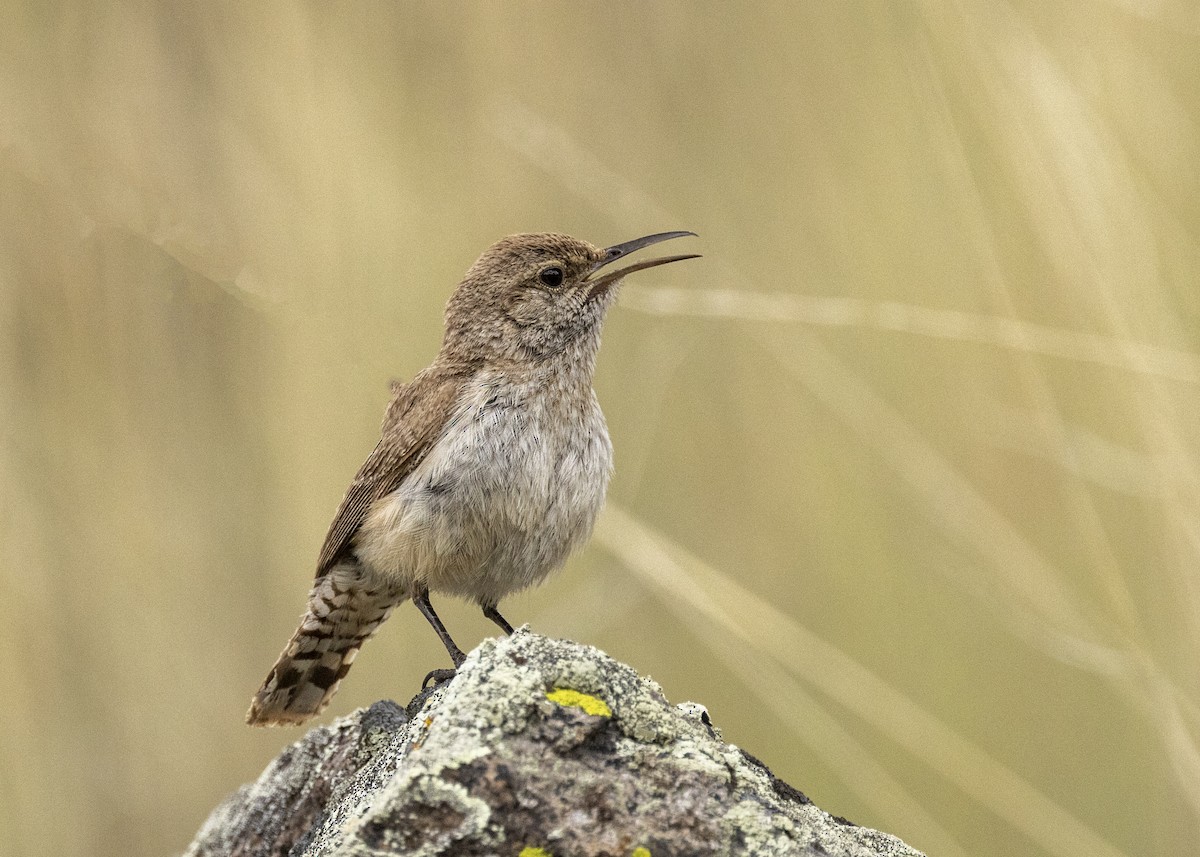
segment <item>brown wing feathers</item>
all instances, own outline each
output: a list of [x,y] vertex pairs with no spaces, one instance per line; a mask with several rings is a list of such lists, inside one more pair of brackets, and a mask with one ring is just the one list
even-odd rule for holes
[[[461,387],[461,377],[439,378],[433,375],[421,375],[408,385],[394,385],[394,395],[384,420],[380,441],[360,469],[345,496],[327,534],[318,562],[317,573],[318,578],[346,553],[355,534],[365,519],[372,504],[395,490],[419,463],[440,435]],[[412,407],[419,401],[421,408]]]
[[423,373],[410,384],[396,387],[383,426],[381,439],[356,476],[341,503],[322,548],[306,614],[252,702],[246,721],[259,726],[301,722],[320,712],[330,700],[361,647],[407,594],[388,581],[369,579],[364,568],[353,558],[350,548],[373,503],[395,490],[420,462],[440,436],[461,385],[461,377]]

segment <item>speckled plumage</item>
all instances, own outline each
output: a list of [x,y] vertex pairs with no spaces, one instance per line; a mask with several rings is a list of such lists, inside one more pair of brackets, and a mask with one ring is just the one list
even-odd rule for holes
[[[505,622],[494,609],[504,596],[542,581],[588,538],[603,501],[612,466],[612,450],[605,422],[591,385],[603,321],[624,273],[689,256],[651,260],[599,275],[602,267],[647,244],[688,233],[665,233],[603,250],[569,236],[547,233],[513,235],[492,245],[469,270],[447,304],[444,344],[433,364],[407,384],[397,384],[383,422],[381,439],[349,487],[324,542],[306,615],[253,701],[246,720],[256,726],[301,722],[325,707],[361,646],[402,600],[414,599],[438,631],[456,663],[462,657],[428,605],[428,592],[443,592],[474,600],[499,624]],[[557,268],[562,282],[546,274]]]

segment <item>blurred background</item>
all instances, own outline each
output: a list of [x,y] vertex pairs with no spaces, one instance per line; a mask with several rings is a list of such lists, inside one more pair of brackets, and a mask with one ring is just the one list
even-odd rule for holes
[[[1200,193],[1200,13],[1184,0],[717,3],[51,4],[16,0],[0,30],[0,854],[158,856],[181,851],[214,805],[301,733],[243,726],[247,702],[296,624],[325,529],[352,474],[374,444],[391,377],[409,378],[435,355],[447,295],[483,247],[513,231],[560,230],[603,245],[680,227],[702,235],[674,249],[706,257],[632,277],[608,322],[596,382],[618,455],[608,508],[591,545],[545,586],[502,605],[512,621],[598,646],[659,681],[672,702],[702,701],[725,733],[829,811],[896,834],[934,856],[1190,854],[1200,811]],[[445,651],[416,610],[403,606],[366,649],[324,720],[386,696],[405,702]],[[464,648],[496,632],[472,607],[442,598],[437,608]]]

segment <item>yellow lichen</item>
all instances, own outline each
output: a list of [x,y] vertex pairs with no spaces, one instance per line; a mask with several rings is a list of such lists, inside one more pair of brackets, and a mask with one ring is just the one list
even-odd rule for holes
[[527,846],[520,852],[519,857],[552,857],[552,855],[546,850],[539,847]]
[[642,847],[636,847],[633,851],[629,857],[651,857],[651,853],[648,848]]
[[560,705],[580,708],[587,714],[595,716],[612,717],[612,712],[608,705],[601,699],[566,688],[558,688],[546,694],[547,698]]

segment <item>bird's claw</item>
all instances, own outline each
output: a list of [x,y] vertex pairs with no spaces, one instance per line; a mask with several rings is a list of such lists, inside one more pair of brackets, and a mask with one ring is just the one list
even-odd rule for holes
[[431,679],[434,687],[451,680],[456,676],[456,669],[433,669],[425,677],[421,686],[422,690],[427,689],[430,685]]

